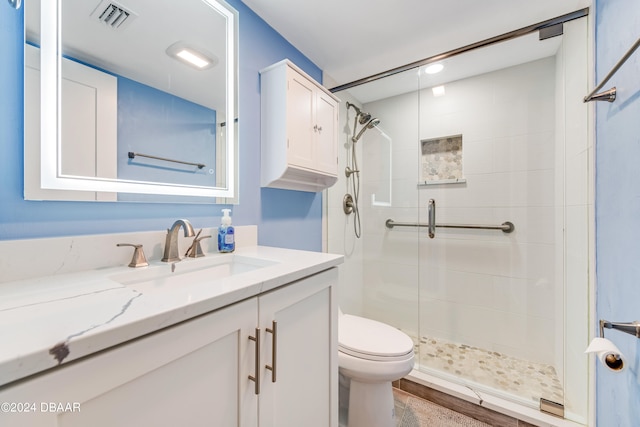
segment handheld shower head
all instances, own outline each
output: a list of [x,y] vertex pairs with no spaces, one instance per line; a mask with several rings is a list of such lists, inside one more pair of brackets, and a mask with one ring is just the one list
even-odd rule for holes
[[352,142],[357,142],[361,137],[367,129],[372,129],[380,124],[380,120],[377,118],[372,118],[365,124],[357,135],[357,136],[352,137]]
[[373,118],[367,123],[366,127],[369,129],[371,129],[378,126],[379,125],[381,121],[377,118]]

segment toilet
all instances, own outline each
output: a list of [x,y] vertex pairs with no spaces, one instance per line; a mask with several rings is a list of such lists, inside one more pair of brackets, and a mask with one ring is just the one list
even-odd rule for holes
[[409,336],[395,328],[380,322],[352,315],[344,314],[340,311],[338,326],[338,361],[340,377],[340,403],[341,419],[346,410],[347,427],[395,427],[396,423],[392,387],[392,382],[406,376],[414,367],[414,344]]

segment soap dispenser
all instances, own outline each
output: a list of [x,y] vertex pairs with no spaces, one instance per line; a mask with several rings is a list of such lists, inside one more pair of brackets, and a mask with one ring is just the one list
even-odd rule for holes
[[235,236],[234,227],[230,224],[232,224],[232,220],[229,214],[231,210],[229,209],[222,209],[223,215],[221,219],[221,223],[218,229],[218,248],[219,252],[233,252],[235,249]]

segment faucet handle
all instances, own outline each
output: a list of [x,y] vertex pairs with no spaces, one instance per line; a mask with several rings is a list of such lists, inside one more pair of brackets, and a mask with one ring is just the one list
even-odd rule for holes
[[137,267],[141,267],[148,266],[148,263],[143,250],[143,245],[141,244],[118,243],[117,247],[126,246],[130,246],[135,248],[132,259],[128,266],[133,268]]
[[213,236],[209,235],[199,237],[203,229],[200,229],[196,235],[191,245],[187,250],[185,254],[186,257],[195,258],[204,256],[201,245],[200,246],[200,241],[207,238],[211,238]]

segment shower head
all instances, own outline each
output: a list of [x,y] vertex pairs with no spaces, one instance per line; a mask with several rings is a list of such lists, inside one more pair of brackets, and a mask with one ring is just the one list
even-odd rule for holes
[[371,120],[371,114],[362,112],[357,106],[347,101],[347,108],[354,108],[357,114],[356,115],[356,120],[362,125],[363,125]]
[[367,113],[360,113],[358,118],[358,122],[362,125],[366,124],[367,123],[371,120],[371,114]]
[[[352,142],[356,143],[367,129],[372,129],[380,124],[380,120],[377,118],[372,118],[371,114],[362,112],[359,107],[347,101],[346,104],[348,108],[354,108],[357,114],[356,115],[354,123],[354,135],[352,138]],[[356,137],[356,126],[358,122],[363,126],[359,133],[358,133]]]
[[372,118],[367,124],[366,127],[369,129],[371,129],[379,125],[380,123],[380,119],[376,118]]
[[377,118],[373,118],[368,120],[357,135],[357,136],[352,137],[352,142],[357,142],[367,129],[371,129],[379,125],[381,121]]

